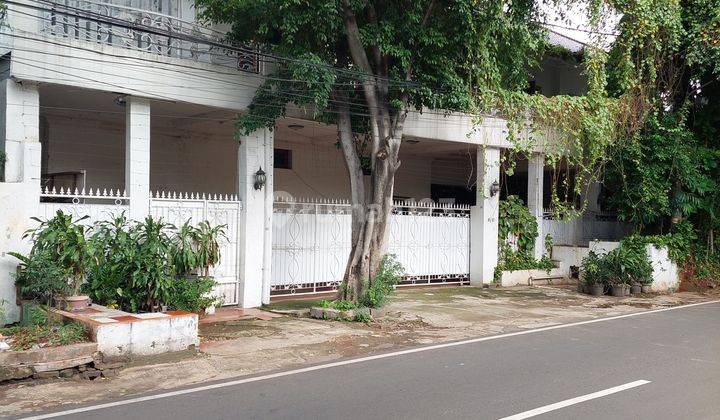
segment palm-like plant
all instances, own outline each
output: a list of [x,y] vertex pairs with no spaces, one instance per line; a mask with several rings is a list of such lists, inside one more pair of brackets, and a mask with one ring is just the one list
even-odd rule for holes
[[35,255],[43,255],[55,262],[57,266],[68,271],[70,275],[68,282],[74,295],[78,295],[86,277],[86,273],[91,263],[91,254],[85,236],[85,226],[79,223],[89,217],[85,216],[73,221],[73,216],[58,210],[54,218],[46,220],[32,218],[40,224],[37,228],[28,230],[24,236],[32,238],[33,246],[30,255],[30,259]]
[[209,269],[220,262],[220,246],[219,241],[228,239],[225,231],[226,225],[220,225],[213,227],[207,221],[203,221],[198,224],[196,231],[195,239],[197,244],[197,267],[201,270],[200,274],[206,277],[209,276]]

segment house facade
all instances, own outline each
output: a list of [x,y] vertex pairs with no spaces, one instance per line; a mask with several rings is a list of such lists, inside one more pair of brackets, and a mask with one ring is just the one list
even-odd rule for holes
[[[336,290],[342,277],[350,245],[349,184],[334,125],[321,124],[295,108],[273,128],[237,138],[233,121],[247,108],[263,78],[263,63],[252,48],[223,45],[222,29],[199,25],[191,0],[64,0],[60,1],[16,0],[6,6],[0,36],[0,147],[7,157],[0,189],[0,295],[8,322],[18,318],[12,274],[18,263],[6,251],[26,251],[30,245],[20,237],[32,224],[30,217],[51,217],[58,210],[89,217],[87,224],[124,212],[137,221],[151,215],[178,225],[189,219],[227,225],[228,240],[223,243],[222,261],[212,272],[219,284],[215,291],[229,305],[258,306],[275,296]],[[538,256],[543,252],[542,238],[549,232],[557,245],[584,246],[590,238],[614,239],[626,229],[598,207],[599,186],[591,190],[590,209],[584,217],[571,223],[553,220],[544,207],[551,189],[541,150],[519,163],[511,181],[501,177],[500,153],[510,147],[502,118],[486,117],[479,124],[472,116],[429,110],[408,115],[395,190],[396,207],[390,234],[390,251],[397,254],[407,271],[406,284],[458,283],[481,284],[491,282],[497,261],[498,201],[503,194],[519,193],[539,222]],[[534,87],[545,94],[582,93],[585,83],[579,65],[549,56],[535,77]],[[550,40],[577,52],[583,45],[553,32]],[[256,185],[260,169],[267,175],[264,185]],[[494,184],[503,184],[500,193],[494,193]]]

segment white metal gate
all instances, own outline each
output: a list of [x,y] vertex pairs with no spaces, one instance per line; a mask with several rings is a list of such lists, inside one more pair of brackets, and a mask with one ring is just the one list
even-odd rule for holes
[[[312,202],[276,201],[274,207],[273,227],[271,295],[304,294],[336,290],[342,280],[350,250],[351,223],[350,204],[342,200],[320,200]],[[465,206],[407,203],[395,203],[395,209],[390,221],[389,252],[395,254],[407,272],[401,285],[444,283],[469,283],[469,207]]]
[[239,289],[239,228],[238,223],[242,205],[236,196],[230,195],[168,194],[155,192],[152,197],[150,203],[150,214],[154,217],[161,217],[165,221],[178,227],[189,220],[193,225],[206,220],[211,226],[226,225],[226,232],[227,238],[220,241],[221,261],[211,269],[210,273],[218,284],[214,289],[214,293],[222,298],[224,305],[237,304]]

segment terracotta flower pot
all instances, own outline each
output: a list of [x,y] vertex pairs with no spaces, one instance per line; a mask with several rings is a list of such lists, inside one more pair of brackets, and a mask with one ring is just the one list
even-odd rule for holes
[[65,300],[69,306],[69,309],[74,312],[75,311],[80,311],[88,307],[90,298],[86,295],[79,295],[77,296],[68,296]]
[[644,293],[651,293],[652,291],[652,289],[651,284],[643,284],[641,287],[641,292]]

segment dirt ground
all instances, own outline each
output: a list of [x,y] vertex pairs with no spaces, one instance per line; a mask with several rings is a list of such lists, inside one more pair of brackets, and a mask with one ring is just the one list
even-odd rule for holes
[[[720,293],[705,294],[684,292],[672,294],[622,298],[588,296],[577,293],[569,286],[490,289],[467,287],[426,288],[399,291],[388,306],[386,316],[368,325],[359,323],[325,321],[287,316],[265,321],[236,321],[200,326],[201,342],[200,352],[185,352],[144,359],[134,360],[113,379],[100,379],[93,381],[67,380],[29,381],[0,386],[0,416],[12,415],[69,404],[86,403],[101,399],[113,398],[263,372],[290,368],[407,347],[522,330],[602,317],[612,316],[720,298]],[[318,302],[307,300],[274,302],[266,309],[281,311],[302,310]]]

